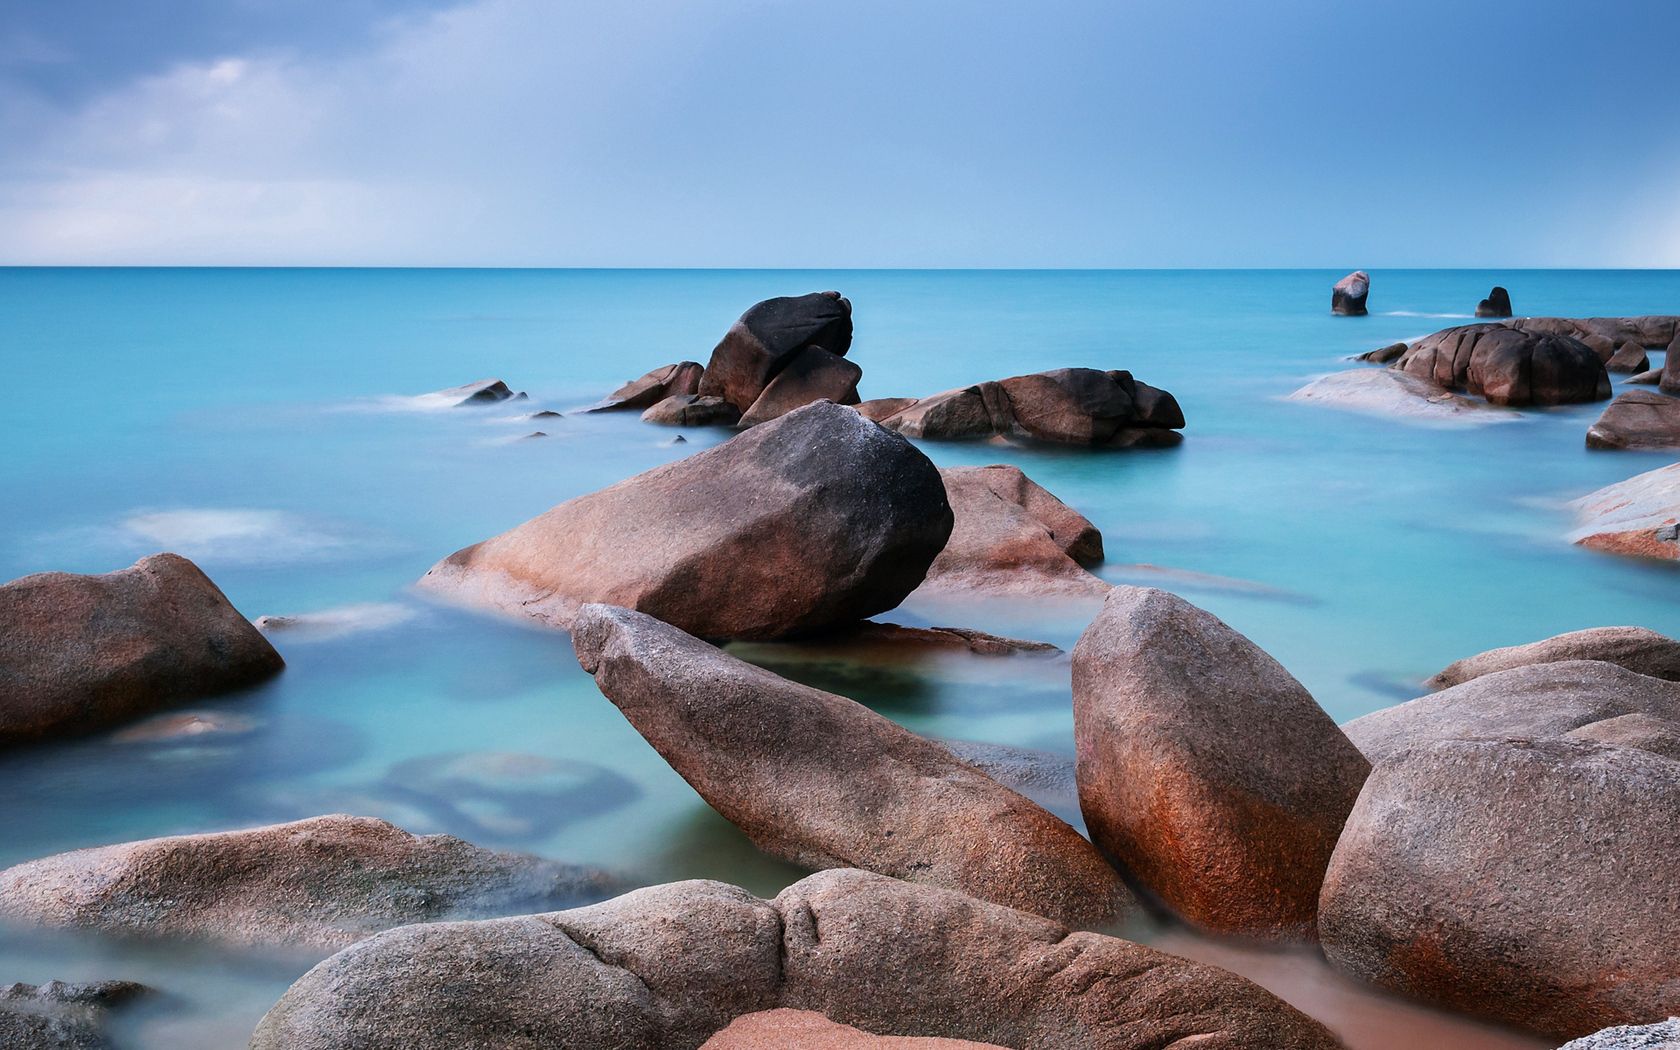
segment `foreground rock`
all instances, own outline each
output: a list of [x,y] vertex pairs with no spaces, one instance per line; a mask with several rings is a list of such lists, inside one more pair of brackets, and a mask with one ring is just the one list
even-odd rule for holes
[[540,916],[406,928],[375,936],[327,960],[297,981],[257,1027],[253,1050],[413,1050],[518,1045],[538,1050],[692,1050],[741,1016],[783,1007],[814,1012],[868,1032],[1064,1050],[1158,1050],[1174,1043],[1216,1049],[1328,1050],[1338,1045],[1326,1030],[1268,993],[1232,974],[1099,934],[1074,932],[1050,921],[943,890],[848,869],[814,874],[766,902],[724,883],[688,882],[644,889],[597,906]]
[[542,909],[597,900],[621,888],[602,873],[522,855],[492,852],[446,835],[414,836],[379,819],[334,815],[241,831],[168,837],[75,851],[20,864],[0,873],[0,920],[40,926],[89,929],[109,934],[207,941],[230,946],[336,950],[379,930],[408,923]]
[[1441,690],[1492,673],[1519,667],[1568,661],[1591,660],[1613,663],[1642,675],[1680,682],[1680,642],[1647,628],[1631,626],[1617,626],[1585,629],[1522,645],[1493,649],[1455,662],[1424,682],[1430,690]]
[[881,1036],[832,1021],[816,1011],[779,1008],[762,1012],[742,1015],[703,1044],[702,1050],[855,1050],[1000,1050],[996,1045],[932,1037]]
[[1336,315],[1349,316],[1362,316],[1367,314],[1367,300],[1370,284],[1369,275],[1364,271],[1356,271],[1342,278],[1334,285],[1332,295],[1332,313]]
[[114,1046],[107,1038],[105,1031],[110,1010],[120,1007],[146,994],[147,988],[134,982],[112,981],[84,984],[51,981],[43,985],[15,984],[0,988],[0,1045],[9,1050],[110,1050]]
[[1402,372],[1391,370],[1358,369],[1324,376],[1300,388],[1289,396],[1289,400],[1427,425],[1468,425],[1508,421],[1521,418],[1515,414],[1501,411],[1485,402],[1448,391],[1430,381]]
[[869,415],[888,428],[912,437],[934,440],[970,439],[1002,436],[1055,444],[1095,447],[1158,447],[1178,444],[1185,421],[1173,395],[1137,381],[1127,371],[1069,368],[1013,377],[951,390],[914,401],[887,414],[874,409],[880,402],[867,403]]
[[1499,406],[1571,404],[1609,398],[1610,382],[1602,360],[1589,346],[1569,336],[1520,330],[1506,325],[1484,324],[1454,327],[1416,341],[1391,367],[1451,390],[1465,390]]
[[179,702],[218,694],[259,682],[277,673],[285,664],[273,647],[192,562],[171,553],[146,557],[127,569],[98,576],[53,572],[30,575],[0,586],[0,747],[97,730]]
[[945,747],[910,732],[852,700],[800,685],[736,659],[649,616],[608,606],[588,606],[578,616],[572,632],[579,662],[632,724],[702,797],[767,852],[808,868],[857,867],[948,888],[1078,925],[1109,921],[1124,913],[1130,899],[1117,874],[1073,828],[953,756]]
[[1587,447],[1601,449],[1659,449],[1680,447],[1680,399],[1654,391],[1639,390],[1625,392],[1616,397],[1589,430],[1586,437]]
[[1680,560],[1680,473],[1680,463],[1646,472],[1596,491],[1571,503],[1579,525],[1568,537],[1574,544],[1609,553],[1662,560]]
[[1665,1021],[1653,1024],[1609,1028],[1567,1043],[1558,1050],[1680,1050],[1680,1018],[1671,1018]]
[[1680,763],[1643,750],[1569,741],[1454,740],[1408,748],[1377,764],[1348,821],[1325,878],[1319,925],[1325,954],[1334,965],[1357,978],[1432,1004],[1564,1038],[1668,1015],[1680,1008],[1680,887],[1675,870],[1680,851]]
[[1372,762],[1382,761],[1412,745],[1447,739],[1491,738],[1552,739],[1601,720],[1636,712],[1668,719],[1680,719],[1680,684],[1651,677],[1596,659],[1538,663],[1494,671],[1432,694],[1357,718],[1342,728]]
[[590,407],[589,411],[644,409],[672,397],[696,395],[704,368],[698,362],[684,361],[659,367],[620,387],[600,403]]
[[1503,286],[1494,286],[1487,297],[1479,301],[1475,310],[1475,316],[1482,318],[1511,318],[1513,311],[1508,291]]
[[1085,518],[1011,465],[943,469],[939,470],[955,520],[949,541],[929,569],[924,589],[938,591],[963,590],[1027,597],[1054,595],[1101,596],[1110,587],[1083,567],[1103,560],[1102,534]]
[[1093,841],[1172,908],[1195,924],[1216,931],[1262,937],[1312,936],[1322,874],[1370,765],[1300,684],[1272,658],[1214,616],[1165,591],[1123,586],[1114,590],[1073,651],[1073,690],[1080,801]]
[[698,387],[698,394],[724,398],[745,416],[774,378],[804,350],[811,348],[842,359],[850,348],[853,332],[851,303],[835,291],[764,300],[747,310],[728,331],[712,353]]
[[951,512],[937,469],[914,446],[843,407],[821,401],[737,436],[722,445],[568,502],[499,536],[452,554],[429,571],[420,586],[454,598],[565,628],[583,603],[601,602],[634,608],[708,638],[767,638],[794,635],[862,619],[894,607],[920,583],[951,532]]

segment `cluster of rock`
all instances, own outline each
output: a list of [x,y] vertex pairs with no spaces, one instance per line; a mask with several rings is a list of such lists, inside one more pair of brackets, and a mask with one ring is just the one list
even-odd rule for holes
[[1462,390],[1500,406],[1553,405],[1602,400],[1610,396],[1610,382],[1603,361],[1588,345],[1572,336],[1517,327],[1513,325],[1468,325],[1447,329],[1414,342],[1390,366],[1449,390]]

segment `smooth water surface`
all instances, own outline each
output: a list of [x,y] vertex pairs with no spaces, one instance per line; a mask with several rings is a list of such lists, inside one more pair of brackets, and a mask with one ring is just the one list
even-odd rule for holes
[[[1012,462],[1096,522],[1108,542],[1107,579],[1163,585],[1211,609],[1278,657],[1340,721],[1407,698],[1415,681],[1466,654],[1597,624],[1641,624],[1680,635],[1675,572],[1571,548],[1566,500],[1671,460],[1662,454],[1587,452],[1582,438],[1603,405],[1525,412],[1519,423],[1464,429],[1426,429],[1282,400],[1313,376],[1349,366],[1344,356],[1461,322],[1494,282],[1510,286],[1519,313],[1582,316],[1680,311],[1680,272],[1376,271],[1369,318],[1329,316],[1330,271],[1154,272],[99,270],[0,270],[0,353],[13,391],[0,422],[0,580],[42,570],[108,571],[165,548],[194,558],[247,616],[344,610],[341,630],[273,635],[289,669],[266,687],[192,708],[238,716],[241,731],[161,744],[115,734],[0,758],[0,788],[9,800],[0,865],[80,846],[341,812],[384,816],[407,828],[617,868],[645,881],[717,876],[769,893],[799,873],[759,854],[667,768],[575,665],[567,637],[427,603],[409,587],[436,559],[575,496],[719,442],[728,432],[686,430],[687,444],[629,414],[569,413],[656,364],[705,357],[730,322],[756,299],[834,287],[854,301],[863,397],[919,394],[1062,365],[1124,368],[1178,396],[1189,422],[1182,448],[1147,453],[924,444],[939,464]],[[1020,660],[873,668],[791,663],[777,668],[854,697],[924,733],[1072,751],[1066,660]],[[18,936],[0,940],[0,981],[129,976],[165,987],[179,1007],[140,1026],[142,1046],[216,1047],[236,1044],[301,967],[188,950]],[[896,618],[972,626],[1071,645],[1092,611],[916,599]],[[427,411],[408,396],[492,375],[531,395],[528,405]],[[523,419],[539,407],[569,411],[562,419]]]

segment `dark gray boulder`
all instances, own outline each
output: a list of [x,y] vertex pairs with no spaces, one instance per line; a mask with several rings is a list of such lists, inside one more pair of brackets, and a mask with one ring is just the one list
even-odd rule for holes
[[1367,314],[1367,301],[1370,285],[1369,275],[1364,271],[1356,271],[1342,278],[1334,285],[1332,293],[1332,313],[1341,316],[1362,316]]
[[1508,318],[1512,316],[1512,306],[1508,291],[1503,286],[1494,286],[1487,297],[1479,301],[1475,310],[1475,315],[1480,318]]

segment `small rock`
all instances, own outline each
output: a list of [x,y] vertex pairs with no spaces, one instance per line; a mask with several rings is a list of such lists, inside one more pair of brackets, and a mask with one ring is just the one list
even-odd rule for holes
[[1334,285],[1332,296],[1332,314],[1344,316],[1362,316],[1367,314],[1367,300],[1370,284],[1369,275],[1364,271],[1356,271],[1342,278]]
[[1475,310],[1475,316],[1482,318],[1508,318],[1512,316],[1512,306],[1508,291],[1503,286],[1494,286],[1487,297],[1479,301]]
[[955,519],[951,537],[928,571],[924,590],[976,590],[995,594],[1101,596],[1109,587],[1082,565],[1103,560],[1102,536],[1091,522],[1030,479],[1018,468],[1002,464],[983,467],[944,468],[940,472]]
[[696,362],[684,361],[659,367],[620,387],[596,405],[590,407],[587,411],[608,411],[646,408],[672,396],[692,395],[697,391],[702,375],[702,366]]
[[1397,359],[1404,354],[1408,347],[1406,342],[1397,342],[1380,348],[1356,355],[1355,360],[1373,363],[1387,364]]
[[1656,391],[1636,390],[1619,394],[1587,432],[1586,444],[1588,448],[1615,450],[1628,449],[1659,449],[1680,447],[1680,399]]
[[557,411],[551,410],[543,410],[529,414],[524,418],[531,419],[563,418],[563,414]]
[[894,397],[868,400],[853,406],[860,414],[874,422],[880,422],[916,404],[918,399],[906,397]]
[[1636,385],[1650,385],[1654,386],[1659,384],[1663,373],[1661,367],[1641,372],[1628,378],[1626,383]]
[[740,419],[740,413],[731,405],[720,397],[683,394],[666,398],[647,409],[641,417],[644,422],[663,425],[686,426],[734,425]]
[[1644,347],[1634,342],[1630,341],[1623,344],[1606,362],[1607,371],[1617,373],[1640,373],[1650,369],[1650,362]]
[[550,436],[545,432],[539,431],[535,431],[524,436],[521,440],[526,440],[544,438]]
[[515,399],[515,395],[503,381],[498,379],[483,379],[474,382],[421,395],[421,400],[438,404],[459,407],[480,406],[498,403]]
[[258,728],[262,724],[254,719],[216,711],[184,712],[161,715],[141,721],[112,735],[111,740],[118,743],[165,743],[208,736],[237,736],[247,734]]

